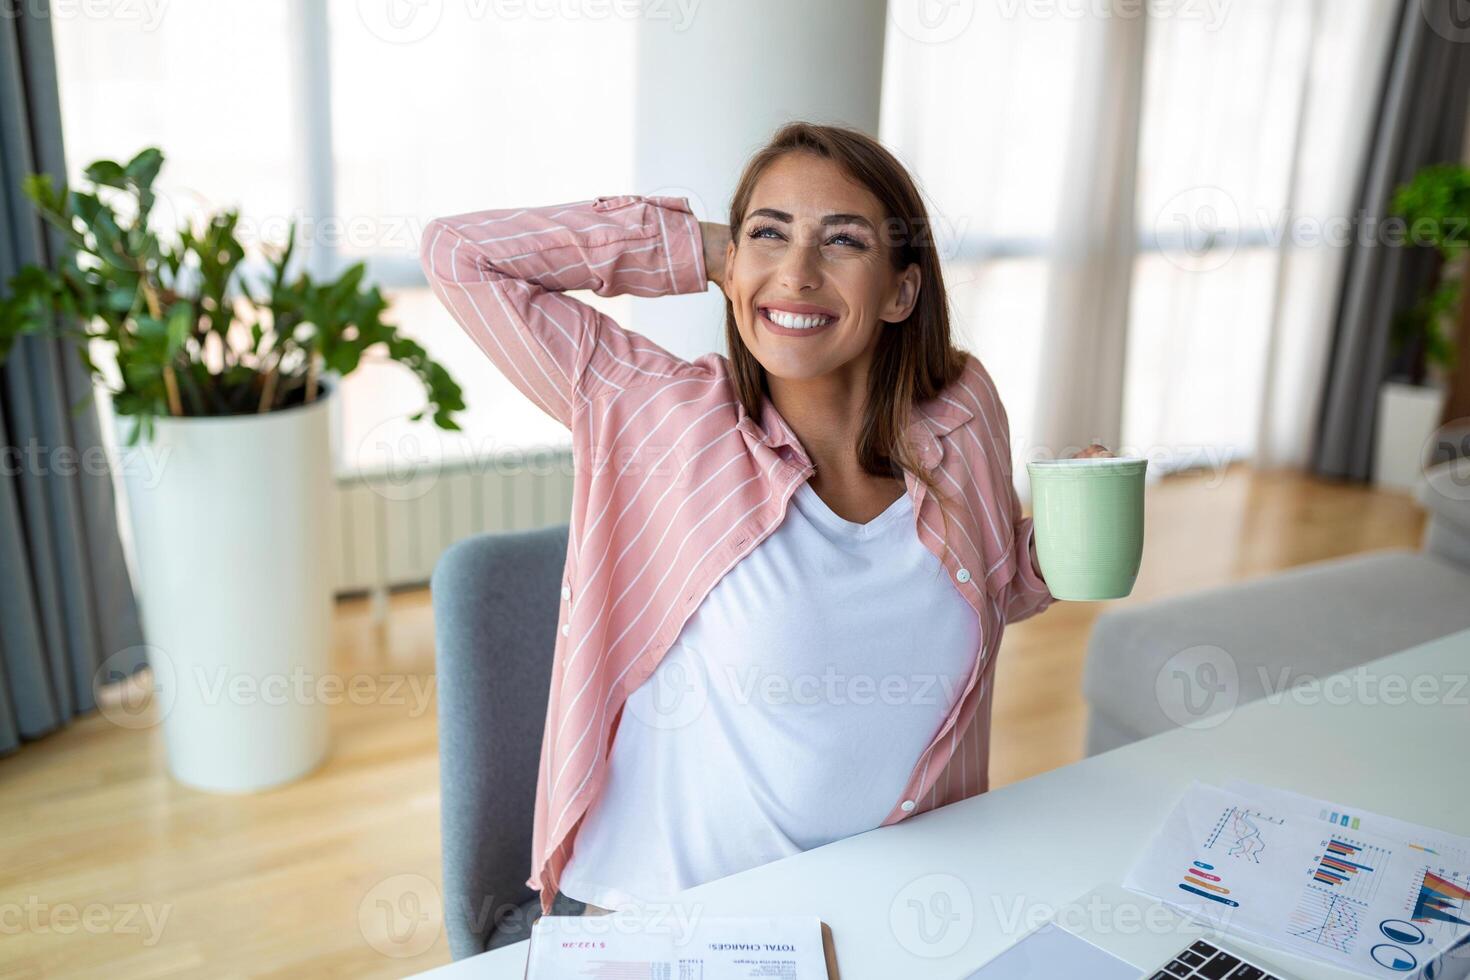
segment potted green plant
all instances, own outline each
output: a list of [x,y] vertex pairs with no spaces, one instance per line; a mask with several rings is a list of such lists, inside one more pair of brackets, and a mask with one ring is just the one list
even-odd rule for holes
[[332,477],[328,410],[339,381],[377,352],[418,375],[428,398],[423,410],[443,429],[458,429],[453,415],[464,408],[461,390],[444,367],[382,317],[388,305],[357,263],[334,279],[321,281],[291,269],[297,239],[294,221],[286,242],[252,264],[238,232],[240,212],[226,209],[178,229],[156,229],[154,185],[165,156],[150,146],[125,163],[101,159],[85,169],[85,186],[59,189],[47,175],[26,177],[24,193],[65,242],[52,267],[28,266],[12,278],[0,304],[0,361],[22,334],[46,334],[71,338],[93,377],[109,391],[115,419],[137,564],[140,607],[172,774],[186,784],[218,791],[249,791],[285,782],[313,769],[326,754],[330,676]]
[[1390,341],[1392,359],[1407,369],[1385,380],[1379,391],[1375,431],[1375,482],[1408,490],[1422,474],[1426,444],[1438,427],[1448,393],[1448,380],[1456,366],[1458,353],[1455,339],[1456,319],[1461,308],[1467,251],[1470,247],[1470,168],[1457,164],[1442,164],[1424,168],[1394,193],[1392,212],[1406,221],[1412,242],[1429,246],[1438,251],[1439,267],[1435,282],[1412,307],[1398,315],[1393,322]]

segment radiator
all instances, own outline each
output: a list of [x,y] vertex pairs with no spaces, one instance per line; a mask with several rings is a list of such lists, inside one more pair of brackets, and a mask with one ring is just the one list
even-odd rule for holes
[[334,549],[336,560],[335,593],[339,596],[370,594],[381,600],[392,589],[426,584],[441,553],[454,542],[477,533],[531,529],[566,522],[570,516],[573,481],[570,448],[554,448],[510,456],[488,457],[451,463],[403,477],[382,471],[339,476],[336,482]]

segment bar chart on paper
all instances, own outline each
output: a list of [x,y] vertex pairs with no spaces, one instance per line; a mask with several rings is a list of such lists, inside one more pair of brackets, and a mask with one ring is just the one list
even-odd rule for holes
[[1384,866],[1391,853],[1383,848],[1366,844],[1360,841],[1334,835],[1323,842],[1323,849],[1312,875],[1313,883],[1331,890],[1340,897],[1371,903],[1380,878],[1376,869]]
[[1470,897],[1463,875],[1457,876],[1436,873],[1428,868],[1424,868],[1412,917],[1415,921],[1447,923],[1462,926],[1470,926],[1470,914],[1464,905]]
[[1321,853],[1317,855],[1308,886],[1301,894],[1288,922],[1287,931],[1295,937],[1325,946],[1344,954],[1350,954],[1360,932],[1362,918],[1372,902],[1381,876],[1378,869],[1383,868],[1392,854],[1388,849],[1343,836],[1333,835],[1321,841]]
[[1123,885],[1152,894],[1219,927],[1372,976],[1461,976],[1446,960],[1461,942],[1470,942],[1470,840],[1364,810],[1350,811],[1335,803],[1238,781],[1228,790],[1193,781]]

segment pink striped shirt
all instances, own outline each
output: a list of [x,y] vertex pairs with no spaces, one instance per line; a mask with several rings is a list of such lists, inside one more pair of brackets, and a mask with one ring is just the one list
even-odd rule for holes
[[[717,581],[780,524],[795,489],[815,471],[804,449],[768,397],[754,419],[735,395],[728,359],[714,352],[687,362],[565,293],[569,290],[649,296],[698,292],[707,288],[700,229],[684,198],[622,195],[542,207],[480,211],[433,220],[424,232],[420,257],[432,289],[487,356],[525,395],[571,430],[573,440],[574,492],[557,637],[539,769],[529,886],[540,890],[543,910],[549,910],[580,819],[603,786],[610,745],[625,701],[652,673],[686,621]],[[918,404],[907,434],[950,500],[949,550],[943,547],[939,505],[911,473],[905,474],[919,539],[943,563],[954,585],[978,615],[983,638],[965,691],[915,764],[910,780],[882,825],[986,791],[994,664],[1005,624],[1035,614],[1054,601],[1034,564],[1030,518],[1022,516],[1013,485],[1007,416],[987,370],[971,355],[964,375],[937,397]]]

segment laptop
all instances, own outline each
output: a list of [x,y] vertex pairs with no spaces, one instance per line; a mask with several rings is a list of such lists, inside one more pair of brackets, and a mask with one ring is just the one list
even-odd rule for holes
[[1301,980],[1285,965],[1297,957],[1222,934],[1156,900],[1109,883],[1090,889],[970,975],[965,980],[1052,980],[1063,977],[1084,977],[1095,980]]

